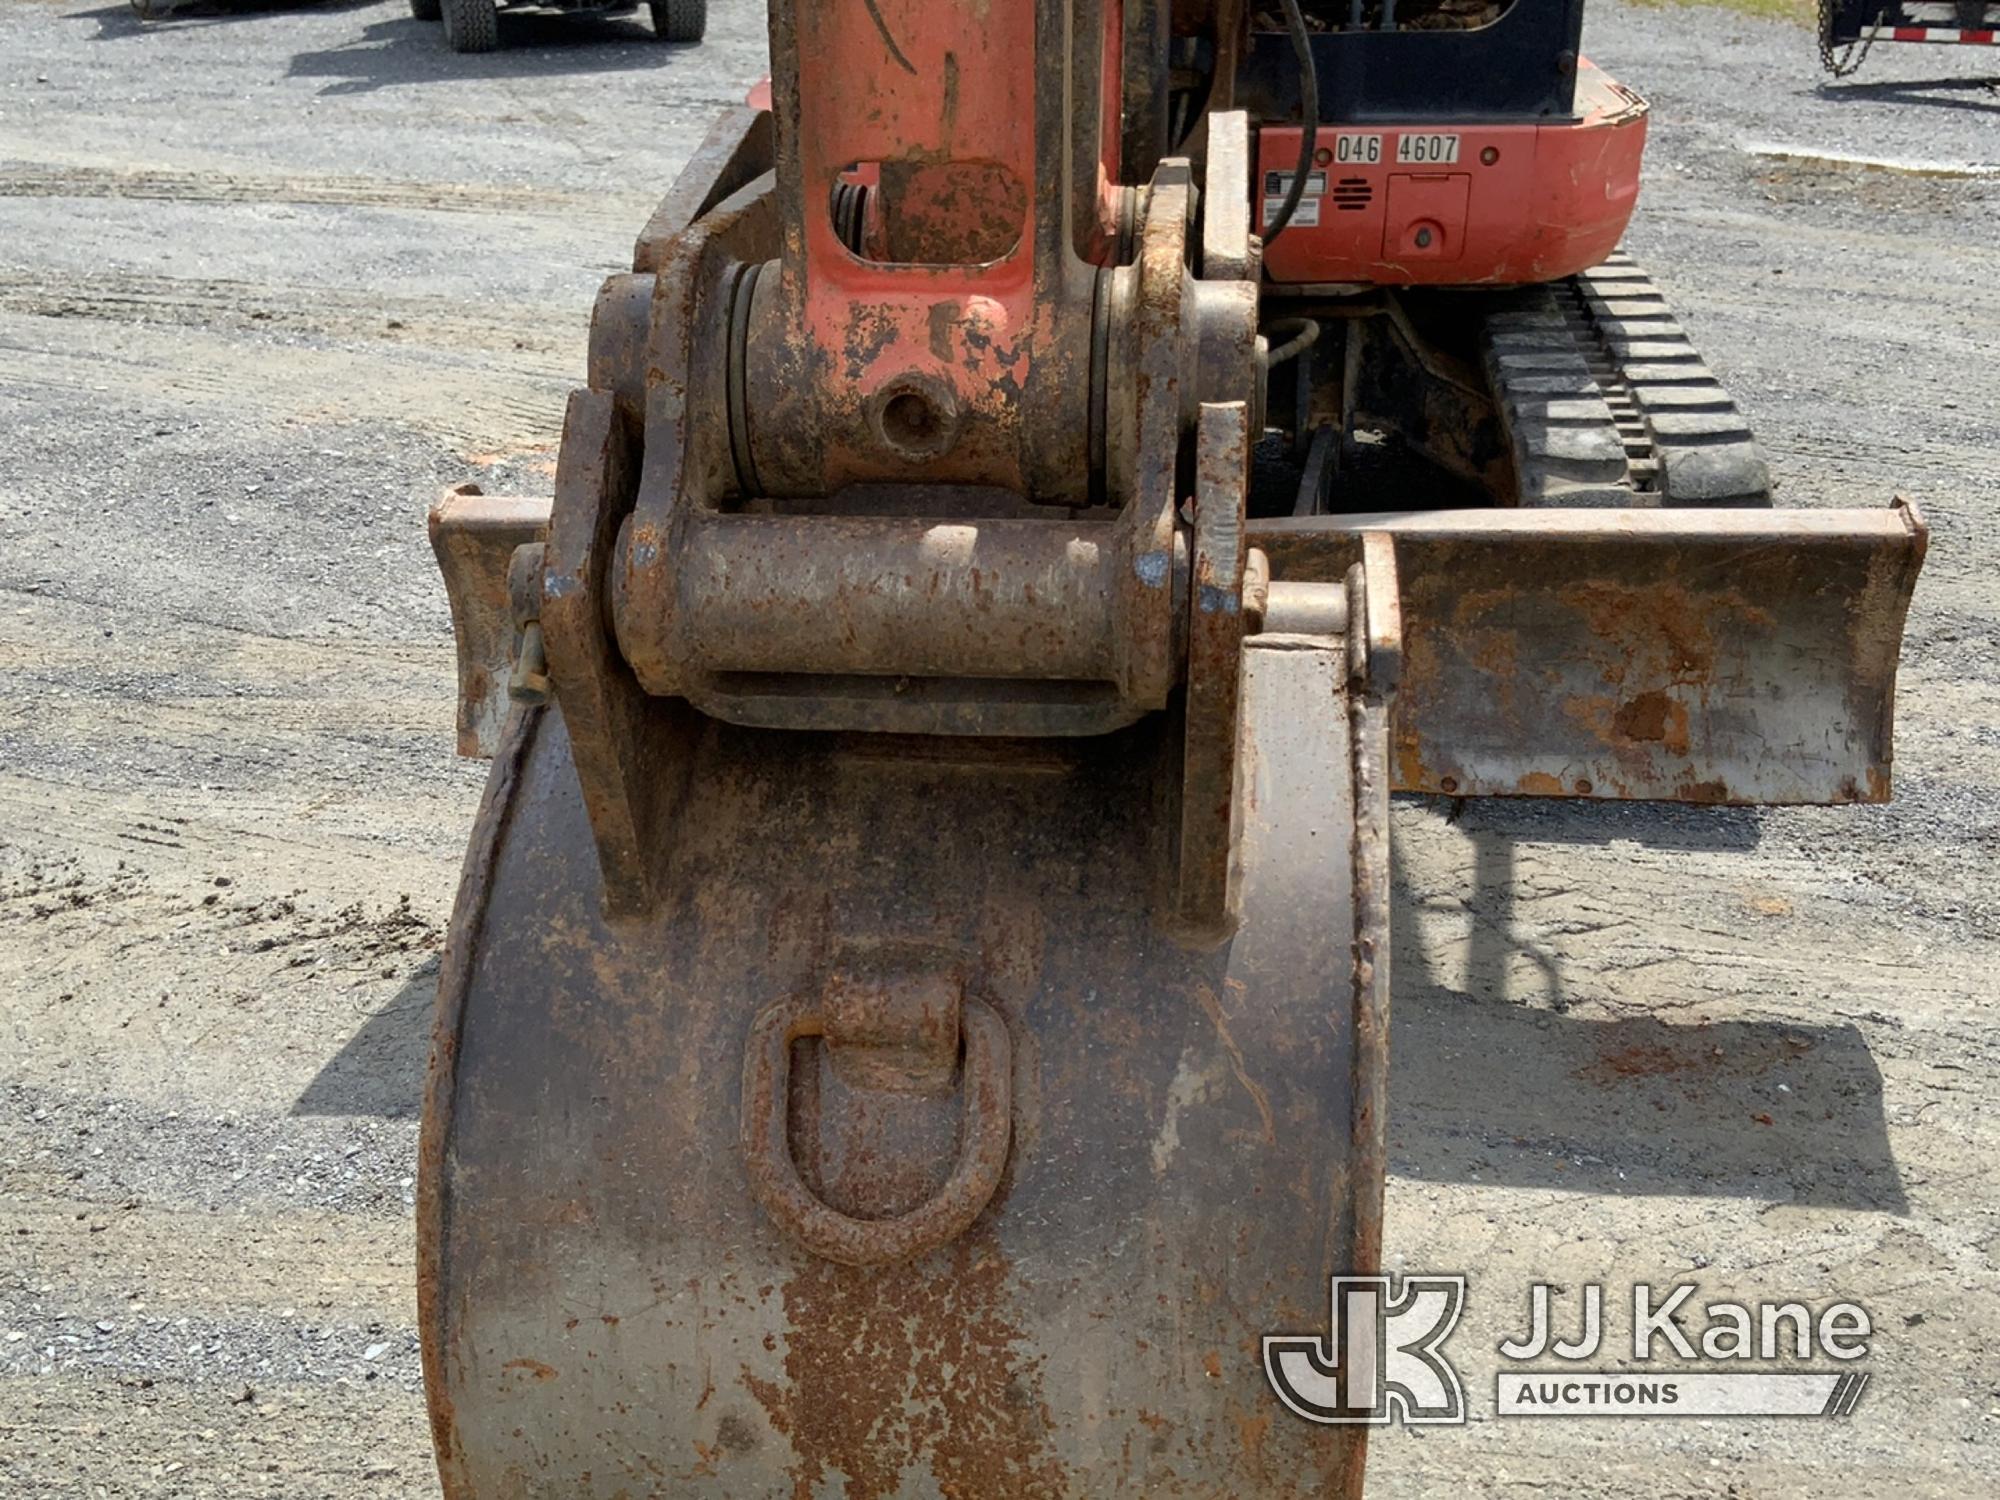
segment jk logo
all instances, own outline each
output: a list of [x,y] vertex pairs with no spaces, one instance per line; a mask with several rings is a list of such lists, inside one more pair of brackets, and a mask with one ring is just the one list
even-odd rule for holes
[[1396,1287],[1391,1277],[1332,1277],[1330,1335],[1269,1335],[1262,1340],[1266,1376],[1283,1405],[1302,1418],[1324,1424],[1462,1424],[1466,1419],[1464,1392],[1458,1373],[1440,1351],[1463,1311],[1466,1284],[1464,1276],[1408,1276]]

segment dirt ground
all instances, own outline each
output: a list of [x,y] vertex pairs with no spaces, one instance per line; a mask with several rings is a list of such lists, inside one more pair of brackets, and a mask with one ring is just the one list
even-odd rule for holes
[[[505,16],[503,53],[459,59],[394,3],[208,6],[144,28],[113,0],[10,0],[0,8],[0,1187],[0,1495],[348,1497],[434,1494],[414,1334],[411,1210],[417,1111],[437,953],[483,768],[451,757],[451,637],[422,522],[441,482],[547,493],[564,393],[580,377],[588,305],[710,117],[762,70],[762,5],[716,0],[706,47],[660,46],[642,20]],[[1921,503],[1935,531],[1904,654],[1894,804],[1839,812],[1500,805],[1399,805],[1390,1255],[1396,1267],[1471,1275],[1470,1325],[1453,1340],[1474,1394],[1471,1426],[1375,1444],[1374,1495],[1939,1496],[2000,1492],[2000,1131],[1990,1079],[2000,1055],[2000,542],[2000,83],[2000,55],[1971,49],[1880,49],[1855,84],[1823,90],[1807,32],[1718,10],[1599,6],[1588,27],[1592,55],[1655,100],[1654,149],[1633,241],[1759,428],[1790,505]],[[1519,1327],[1529,1280],[1699,1281],[1710,1294],[1863,1301],[1877,1323],[1867,1403],[1845,1422],[1494,1420],[1494,1341]],[[1921,172],[1840,165],[1839,151],[1933,164]]]

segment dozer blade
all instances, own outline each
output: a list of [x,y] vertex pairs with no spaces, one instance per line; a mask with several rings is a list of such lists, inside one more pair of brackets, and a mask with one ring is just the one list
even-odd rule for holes
[[447,949],[423,1146],[419,1277],[427,1383],[448,1496],[1023,1496],[1357,1496],[1364,1426],[1318,1425],[1280,1412],[1258,1353],[1263,1335],[1326,1329],[1328,1278],[1379,1264],[1387,989],[1386,683],[1393,674],[1394,610],[1372,611],[1372,654],[1329,635],[1260,635],[1245,641],[1236,771],[1241,821],[1234,936],[1200,952],[1159,931],[1156,788],[1172,783],[1181,728],[1171,712],[1103,737],[1036,741],[777,732],[684,715],[684,790],[652,832],[668,850],[649,914],[606,917],[599,861],[560,707],[516,711],[496,755]]
[[1395,538],[1404,622],[1405,662],[1393,723],[1393,789],[1459,795],[1529,795],[1748,804],[1884,802],[1890,795],[1894,690],[1905,617],[1924,554],[1927,530],[1915,507],[1903,501],[1877,510],[1507,508],[1253,521],[1248,539],[1269,555],[1274,576],[1332,577],[1358,553],[1364,533]]

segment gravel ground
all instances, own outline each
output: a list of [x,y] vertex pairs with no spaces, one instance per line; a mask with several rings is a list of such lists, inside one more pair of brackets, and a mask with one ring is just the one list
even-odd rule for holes
[[[712,116],[762,70],[762,6],[717,0],[705,47],[662,47],[642,20],[504,16],[505,52],[459,59],[399,3],[207,6],[143,28],[121,4],[14,0],[0,12],[0,852],[0,1495],[301,1497],[434,1494],[417,1372],[409,1192],[430,991],[481,769],[452,759],[450,635],[421,520],[441,482],[547,493],[564,394],[580,374],[589,301]],[[1654,148],[1633,241],[1761,431],[1789,505],[1921,503],[1935,531],[1904,657],[1895,803],[1843,812],[1479,806],[1400,805],[1391,1256],[1475,1278],[1463,1350],[1476,1416],[1467,1430],[1379,1441],[1373,1494],[1952,1495],[2000,1492],[2000,1198],[1992,1179],[2000,910],[2000,547],[2000,88],[1991,51],[1881,47],[1856,82],[1825,89],[1805,31],[1718,10],[1598,6],[1587,33],[1592,56],[1654,99]],[[1491,1421],[1492,1343],[1517,1324],[1528,1280],[1699,1280],[1711,1295],[1862,1299],[1878,1323],[1868,1404],[1844,1424]]]

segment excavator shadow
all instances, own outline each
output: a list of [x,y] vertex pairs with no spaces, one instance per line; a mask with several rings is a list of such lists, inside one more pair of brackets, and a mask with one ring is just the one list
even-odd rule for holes
[[308,1085],[293,1106],[293,1115],[336,1115],[415,1120],[421,1112],[438,978],[438,962],[435,956],[418,967],[385,1005],[368,1017]]
[[1698,823],[1678,808],[1588,806],[1525,826],[1518,812],[1485,804],[1465,832],[1474,845],[1476,884],[1469,903],[1448,915],[1463,923],[1455,956],[1418,910],[1406,850],[1396,856],[1389,1169],[1424,1180],[1472,1181],[1610,1195],[1708,1195],[1902,1213],[1907,1204],[1887,1135],[1881,1074],[1859,1029],[1845,1022],[1709,1020],[1698,1005],[1604,1019],[1570,1013],[1582,999],[1619,1003],[1616,974],[1593,968],[1587,977],[1516,928],[1518,841],[1594,842],[1612,836],[1690,848],[1704,826],[1707,850],[1755,844],[1756,811],[1705,809]]

